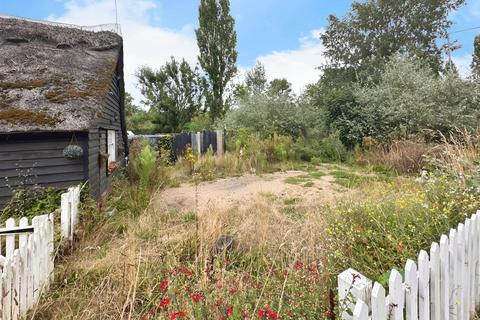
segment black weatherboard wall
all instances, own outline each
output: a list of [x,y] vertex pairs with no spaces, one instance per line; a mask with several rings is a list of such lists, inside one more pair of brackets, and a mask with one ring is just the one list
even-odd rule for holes
[[[84,181],[86,177],[86,172],[85,168],[87,152],[84,152],[84,158],[73,160],[66,159],[63,155],[63,149],[71,143],[73,133],[68,133],[40,133],[10,134],[0,135],[0,209],[10,198],[13,190],[17,189],[23,185],[29,186],[40,185],[46,185],[59,188],[66,188]],[[75,135],[77,142],[87,151],[87,135],[78,131]]]
[[113,175],[108,175],[108,167],[106,163],[100,163],[100,153],[107,153],[107,130],[116,130],[116,156],[117,162],[124,163],[126,152],[126,132],[123,119],[124,112],[123,97],[124,97],[123,86],[123,77],[121,73],[123,68],[120,60],[115,74],[111,82],[108,95],[105,99],[102,113],[96,126],[89,131],[89,137],[88,178],[90,183],[92,195],[97,199],[103,196],[109,189],[111,185]]

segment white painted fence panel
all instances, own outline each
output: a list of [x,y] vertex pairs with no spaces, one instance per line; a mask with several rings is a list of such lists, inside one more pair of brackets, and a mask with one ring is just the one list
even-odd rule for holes
[[377,282],[374,285],[372,292],[371,298],[372,312],[372,320],[387,320],[387,305],[386,301],[385,290],[382,285]]
[[418,260],[418,277],[419,299],[419,304],[418,302],[419,310],[419,320],[430,320],[430,291],[429,262],[429,258],[427,252],[422,250],[419,255]]
[[440,307],[440,253],[439,245],[436,243],[432,243],[430,251],[430,265],[429,263],[430,271],[430,318],[432,320],[441,320]]
[[[408,320],[465,320],[474,318],[475,310],[480,309],[480,209],[471,218],[467,218],[464,224],[460,223],[456,229],[451,229],[448,236],[442,235],[439,243],[432,243],[430,250],[430,256],[426,251],[421,250],[418,257],[418,264],[411,260],[406,262],[404,277],[395,269],[391,271],[389,280],[388,297],[384,288],[377,282],[371,289],[371,281],[353,269],[348,269],[339,276],[339,291],[340,307],[347,298],[346,308],[352,312],[345,312],[341,315],[342,319],[403,320],[404,316]],[[363,280],[355,284],[355,279]]]
[[353,317],[354,320],[368,320],[368,306],[361,300],[359,300],[356,305],[354,310]]
[[[0,285],[0,291],[2,295],[0,299],[0,315],[2,320],[17,320],[24,317],[40,298],[41,294],[48,290],[53,277],[54,265],[54,217],[54,213],[34,217],[29,225],[29,218],[23,217],[17,222],[13,217],[6,221],[5,228],[0,228],[0,266],[1,270]],[[80,202],[80,187],[72,187],[65,193],[61,195],[61,219],[60,230],[63,239],[71,242],[74,238],[75,229],[79,221],[78,210]],[[2,243],[4,238],[5,246],[3,252]]]
[[440,241],[440,318],[444,320],[449,320],[450,316],[450,311],[449,307],[450,303],[450,296],[449,298],[450,290],[450,282],[449,247],[449,243],[447,235],[442,235]]
[[418,284],[417,267],[414,261],[408,260],[406,264],[405,271],[405,296],[406,318],[408,320],[418,320]]

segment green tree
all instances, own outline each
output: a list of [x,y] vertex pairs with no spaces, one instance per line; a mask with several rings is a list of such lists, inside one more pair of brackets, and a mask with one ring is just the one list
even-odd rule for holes
[[223,117],[228,107],[226,104],[224,97],[227,86],[237,72],[236,62],[238,54],[236,49],[237,37],[234,18],[230,15],[230,4],[229,0],[201,0],[199,11],[199,27],[196,31],[197,42],[199,47],[200,54],[198,58],[201,66],[207,77],[205,83],[207,87],[206,94],[206,104],[209,110],[212,119]]
[[125,93],[125,114],[127,118],[135,114],[136,113],[141,111],[141,108],[138,106],[134,104],[133,98],[130,93],[126,92]]
[[269,95],[274,96],[280,95],[281,96],[289,96],[292,94],[292,90],[291,83],[290,83],[284,78],[282,79],[275,79],[270,82],[269,85],[268,91]]
[[384,141],[419,133],[426,129],[437,131],[447,134],[457,129],[475,129],[478,125],[480,110],[478,103],[480,96],[479,88],[474,83],[461,79],[456,73],[450,72],[439,78],[421,59],[409,58],[400,55],[394,57],[387,63],[385,71],[379,83],[373,86],[358,88],[355,92],[356,99],[360,105],[360,113],[362,122],[366,129],[364,133]]
[[137,73],[141,91],[145,98],[144,103],[150,107],[150,111],[153,115],[153,121],[160,132],[181,132],[185,124],[189,122],[194,115],[201,110],[202,104],[202,88],[200,79],[196,68],[194,69],[184,60],[178,62],[173,58],[157,71],[155,71],[148,67],[141,68]]
[[132,131],[137,134],[150,134],[154,133],[154,125],[152,122],[153,118],[151,113],[144,110],[139,106],[134,103],[133,98],[127,91],[125,94],[125,107],[126,121],[127,129]]
[[248,90],[250,94],[261,94],[265,92],[267,85],[267,80],[265,68],[261,62],[257,62],[254,68],[253,68],[247,72],[245,80],[245,85]]
[[326,49],[325,54],[329,59],[330,63],[324,67],[334,69],[341,73],[344,77],[351,78],[353,74],[357,80],[378,79],[388,58],[396,53],[402,53],[416,56],[425,60],[436,73],[440,72],[442,68],[442,56],[448,49],[446,45],[439,44],[439,40],[448,38],[448,29],[452,23],[449,19],[449,13],[459,8],[466,0],[435,0],[431,1],[419,0],[368,0],[364,2],[353,2],[351,9],[345,17],[339,18],[334,15],[328,16],[329,26],[321,38]]
[[480,35],[477,35],[474,40],[474,49],[471,66],[472,78],[477,81],[479,81],[480,79]]

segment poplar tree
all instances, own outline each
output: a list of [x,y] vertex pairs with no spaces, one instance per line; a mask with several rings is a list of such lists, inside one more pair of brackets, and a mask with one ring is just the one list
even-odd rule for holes
[[236,48],[237,40],[237,35],[235,29],[235,22],[230,13],[230,4],[229,0],[201,0],[199,8],[199,27],[196,31],[197,42],[200,53],[198,59],[201,66],[206,76],[205,82],[206,90],[206,104],[212,119],[220,118],[224,116],[228,108],[225,101],[225,94],[227,86],[236,74],[237,70],[236,63],[238,55]]
[[480,79],[480,35],[477,35],[474,40],[474,49],[472,61],[471,66],[472,78],[477,81],[479,81]]

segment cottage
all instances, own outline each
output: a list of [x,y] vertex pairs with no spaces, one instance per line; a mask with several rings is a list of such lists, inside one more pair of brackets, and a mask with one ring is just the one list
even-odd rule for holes
[[64,188],[83,182],[89,182],[92,194],[97,200],[107,194],[111,183],[112,173],[124,160],[127,153],[127,136],[125,124],[124,104],[123,49],[122,38],[115,32],[7,17],[0,17],[0,209],[12,195],[12,191],[22,186],[48,186]]

